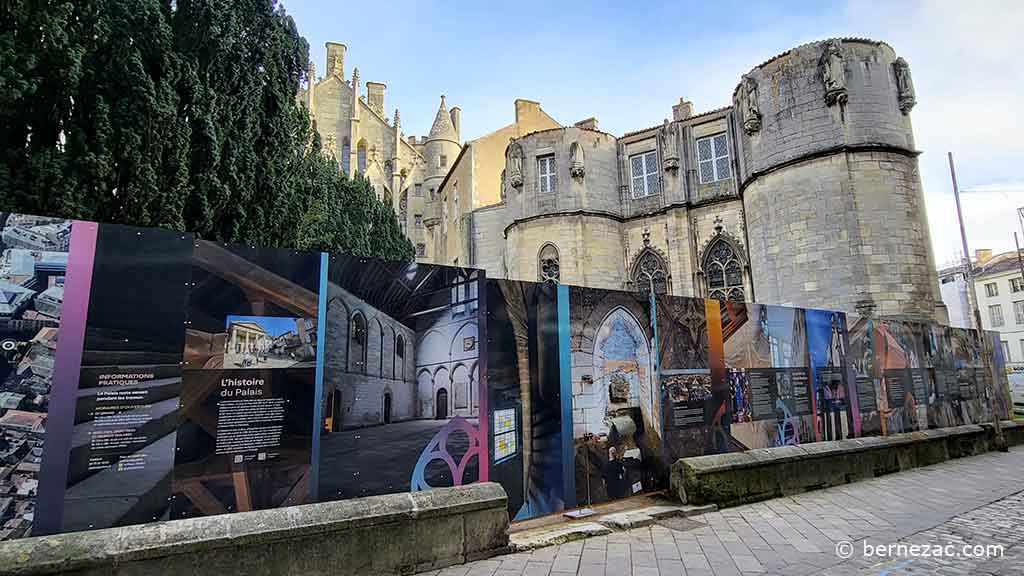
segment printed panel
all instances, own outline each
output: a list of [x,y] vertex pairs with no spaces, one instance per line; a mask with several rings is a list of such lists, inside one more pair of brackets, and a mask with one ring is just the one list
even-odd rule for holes
[[467,269],[395,262],[331,254],[328,276],[325,376],[319,455],[319,500],[324,501],[466,484],[486,478],[487,433],[478,416],[487,411],[481,367],[482,272]]
[[84,345],[71,440],[62,524],[64,532],[146,522],[167,518],[181,390],[181,368],[187,291],[190,279],[189,260],[194,246],[190,236],[167,231],[100,224],[97,237]]
[[808,353],[814,392],[813,403],[816,418],[815,441],[840,440],[855,436],[855,421],[858,416],[856,396],[847,355],[849,346],[845,314],[831,311],[807,309],[805,315],[807,329]]
[[576,499],[578,505],[591,504],[628,496],[660,486],[659,474],[663,469],[661,413],[654,347],[654,328],[650,298],[644,294],[569,287],[569,331],[571,363],[572,409]]
[[814,400],[804,310],[746,303],[724,302],[722,312],[724,349],[732,406],[733,424],[731,429],[734,448],[739,450],[797,444],[815,440]]
[[0,541],[31,535],[34,529],[46,424],[49,413],[57,347],[71,239],[72,221],[0,212],[0,516],[4,521],[0,529]]
[[560,336],[559,297],[556,285],[500,280],[487,280],[488,377],[493,443],[491,479],[504,485],[509,498],[509,513],[513,519],[520,520],[557,512],[574,505],[576,495],[571,491],[572,479],[566,473],[572,455],[566,453],[572,442],[565,433],[569,400],[562,381]]
[[263,249],[196,241],[193,257],[185,339],[183,386],[173,481],[172,518],[264,509],[309,502],[314,406],[320,260],[318,253]]
[[718,301],[660,295],[655,299],[656,307],[660,401],[666,454],[659,459],[662,477],[667,473],[667,467],[678,458],[724,452],[732,450],[730,426],[732,421],[731,402],[724,366],[721,311]]

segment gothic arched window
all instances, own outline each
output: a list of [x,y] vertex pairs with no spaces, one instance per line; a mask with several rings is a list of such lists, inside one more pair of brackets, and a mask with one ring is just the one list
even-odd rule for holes
[[637,257],[634,263],[631,275],[631,280],[636,290],[643,294],[649,294],[653,286],[655,294],[666,294],[668,290],[668,278],[667,267],[662,257],[654,250],[648,247],[643,250]]
[[342,142],[340,162],[342,171],[348,175],[351,175],[350,170],[350,161],[351,147],[348,138],[344,138]]
[[357,312],[352,317],[350,333],[351,334],[350,357],[355,359],[355,372],[366,372],[367,342],[367,329],[365,317],[361,313]]
[[707,283],[708,297],[721,300],[744,301],[745,297],[743,282],[742,266],[732,245],[722,238],[718,238],[710,247],[705,257],[704,268]]
[[404,380],[404,370],[405,342],[404,338],[401,334],[397,334],[395,342],[395,363],[394,376],[395,378]]
[[538,261],[539,280],[542,282],[551,282],[556,284],[560,282],[560,263],[558,250],[552,243],[546,243],[539,252]]
[[361,174],[365,173],[366,169],[367,155],[367,149],[365,139],[358,144],[357,151],[357,169]]

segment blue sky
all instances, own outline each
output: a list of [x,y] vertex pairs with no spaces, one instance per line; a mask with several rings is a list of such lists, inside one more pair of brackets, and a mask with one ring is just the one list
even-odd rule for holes
[[426,135],[442,95],[462,109],[463,139],[471,139],[512,122],[515,97],[539,100],[545,110],[564,125],[595,115],[602,129],[617,135],[662,123],[681,96],[693,101],[697,112],[724,106],[743,73],[776,54],[803,43],[832,36],[862,36],[886,41],[910,63],[919,102],[912,113],[936,261],[949,262],[961,252],[946,155],[953,151],[962,190],[974,190],[962,197],[971,249],[987,247],[1000,251],[1013,249],[1013,230],[1020,230],[1013,209],[1024,204],[1024,66],[1015,46],[1024,27],[1024,2],[885,1],[813,2],[676,2],[654,3],[594,2],[370,2],[311,0],[282,0],[308,42],[319,74],[325,70],[324,41],[333,40],[347,44],[346,76],[358,65],[362,79],[388,84],[385,103],[390,117],[399,106],[406,135]]
[[275,337],[296,330],[296,319],[287,317],[253,316],[249,316],[229,315],[226,322],[226,326],[230,326],[234,322],[253,322],[259,324],[270,336]]

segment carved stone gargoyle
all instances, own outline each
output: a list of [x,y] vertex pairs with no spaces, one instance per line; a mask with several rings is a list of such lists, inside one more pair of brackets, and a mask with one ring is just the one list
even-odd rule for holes
[[663,159],[663,169],[667,171],[674,171],[679,169],[680,164],[678,148],[678,128],[677,123],[665,120],[661,129],[658,134],[661,146]]
[[830,40],[826,45],[822,58],[822,75],[825,88],[825,102],[829,107],[837,103],[844,105],[847,101],[847,89],[843,56],[841,50],[841,43],[837,40]]
[[909,113],[916,103],[915,92],[908,64],[902,57],[898,57],[892,64],[896,81],[898,98],[898,104],[901,111],[904,115]]

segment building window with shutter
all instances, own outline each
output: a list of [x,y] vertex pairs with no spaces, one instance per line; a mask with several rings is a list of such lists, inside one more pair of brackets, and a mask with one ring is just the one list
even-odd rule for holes
[[1004,325],[1004,321],[1002,312],[1001,305],[998,304],[994,305],[990,305],[989,308],[990,321],[992,327],[1000,327]]
[[1013,303],[1014,310],[1015,320],[1017,324],[1024,324],[1024,301],[1018,301]]
[[986,283],[985,285],[986,295],[989,297],[994,297],[998,296],[998,288],[997,283],[993,282],[991,283]]
[[726,133],[719,134],[698,139],[697,147],[700,183],[709,183],[730,178],[731,174],[730,161]]
[[553,154],[546,156],[537,157],[538,186],[538,192],[545,193],[555,192],[556,188],[556,177],[555,158]]
[[414,225],[416,229],[422,229],[423,227],[423,218],[421,214],[415,214],[414,217]]
[[629,160],[630,167],[632,198],[640,198],[656,194],[660,191],[659,171],[657,167],[657,151],[651,151],[631,156]]
[[1020,278],[1010,278],[1011,288],[1011,292],[1019,292],[1024,291],[1024,281]]

